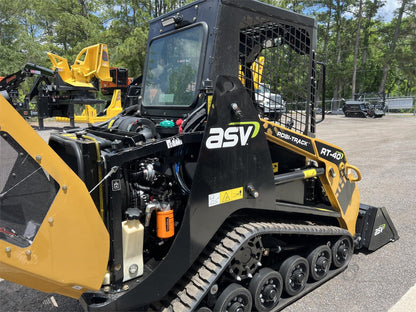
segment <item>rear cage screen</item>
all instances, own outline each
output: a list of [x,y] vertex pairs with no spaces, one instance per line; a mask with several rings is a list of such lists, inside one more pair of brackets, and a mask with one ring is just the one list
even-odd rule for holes
[[315,120],[311,121],[314,116],[315,86],[314,80],[315,75],[313,41],[310,31],[299,27],[258,17],[244,17],[240,25],[240,39],[239,56],[240,60],[239,78],[246,87],[254,102],[261,117],[267,119],[297,132],[308,134],[314,131]]

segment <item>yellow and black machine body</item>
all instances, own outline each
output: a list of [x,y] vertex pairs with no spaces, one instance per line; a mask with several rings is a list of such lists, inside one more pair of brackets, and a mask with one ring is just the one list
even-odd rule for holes
[[[321,140],[316,136],[316,101],[323,88],[318,85],[323,79],[316,60],[316,24],[314,19],[255,1],[241,0],[200,0],[151,21],[139,104],[130,107],[108,121],[85,128],[52,134],[48,145],[40,140],[8,107],[8,103],[0,98],[0,136],[2,168],[0,182],[0,277],[42,290],[79,298],[86,311],[278,311],[346,269],[355,249],[365,248],[371,251],[397,239],[398,235],[386,209],[361,204],[358,186],[361,174],[340,147]],[[252,66],[261,59],[262,66]]]

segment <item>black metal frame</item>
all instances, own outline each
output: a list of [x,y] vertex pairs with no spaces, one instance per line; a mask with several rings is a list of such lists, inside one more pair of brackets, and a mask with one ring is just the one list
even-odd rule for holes
[[[253,211],[257,214],[262,212],[277,213],[283,208],[276,204],[271,156],[268,143],[262,130],[257,108],[253,104],[253,90],[242,84],[239,70],[241,63],[241,34],[262,23],[275,27],[279,24],[276,34],[287,35],[286,40],[295,55],[306,60],[297,70],[302,73],[305,107],[296,130],[310,135],[312,122],[310,111],[314,106],[314,79],[314,57],[316,26],[313,19],[291,12],[254,1],[222,0],[206,0],[193,3],[150,22],[148,45],[154,38],[167,35],[191,24],[202,23],[207,24],[207,32],[201,77],[197,89],[202,91],[192,107],[167,107],[161,108],[141,107],[142,116],[155,120],[187,116],[198,107],[209,102],[203,81],[216,81],[214,96],[204,131],[178,135],[184,144],[200,144],[199,153],[188,202],[185,208],[180,226],[169,250],[163,260],[147,262],[143,276],[127,283],[129,291],[112,293],[108,296],[95,293],[83,295],[84,306],[90,310],[127,310],[147,305],[158,300],[170,290],[197,258],[227,218],[236,213]],[[107,222],[111,238],[110,264],[115,265],[122,263],[121,236],[122,206],[122,193],[111,189],[111,180],[104,184],[109,196]],[[167,152],[165,139],[132,148],[104,156],[107,172],[114,166],[120,166],[124,163],[150,155]],[[249,134],[244,145],[241,137],[231,149],[226,145],[215,148],[209,146],[213,129],[219,133],[227,131],[228,127],[237,127],[241,131]],[[241,196],[231,201],[213,205],[208,202],[211,196],[235,188],[241,189]],[[117,267],[112,276],[115,284],[121,286],[123,269]],[[162,22],[173,17],[179,17],[176,24],[163,26]],[[120,169],[111,179],[121,179],[123,174]],[[301,213],[312,209],[297,209]],[[251,77],[244,77],[248,82]]]

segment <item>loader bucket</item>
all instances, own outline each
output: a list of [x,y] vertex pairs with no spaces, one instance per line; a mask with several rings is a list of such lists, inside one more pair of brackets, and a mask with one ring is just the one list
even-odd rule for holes
[[365,248],[371,251],[373,251],[392,241],[399,239],[398,233],[385,207],[376,207],[360,204],[358,220],[356,226],[356,232],[359,239],[356,248],[358,249]]

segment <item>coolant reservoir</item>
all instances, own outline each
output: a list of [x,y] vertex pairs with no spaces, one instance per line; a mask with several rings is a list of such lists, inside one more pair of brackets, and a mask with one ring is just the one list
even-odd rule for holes
[[136,208],[129,208],[126,213],[127,220],[122,222],[122,235],[123,257],[123,264],[124,272],[123,282],[134,278],[143,275],[143,249],[144,227],[138,219],[141,212]]

